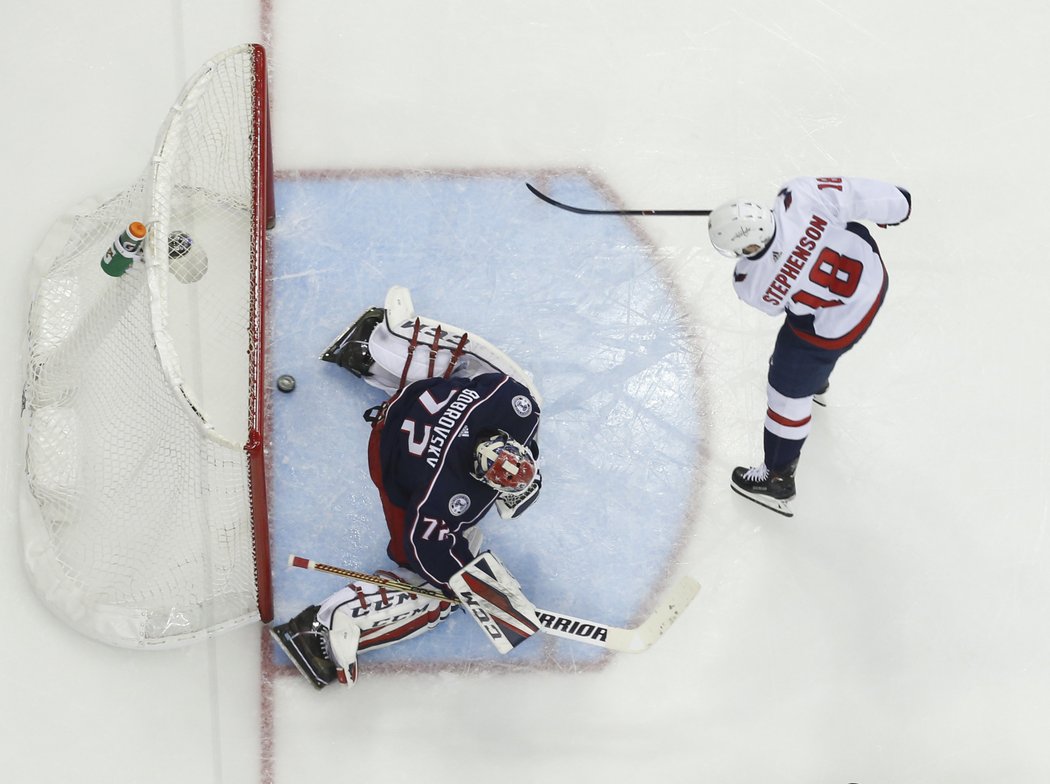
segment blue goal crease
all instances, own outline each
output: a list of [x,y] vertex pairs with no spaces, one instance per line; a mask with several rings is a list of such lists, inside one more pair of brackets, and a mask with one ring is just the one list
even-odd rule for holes
[[[369,427],[361,415],[385,396],[337,366],[318,360],[323,350],[368,307],[381,305],[391,284],[409,287],[418,313],[481,334],[531,372],[546,401],[540,434],[543,493],[526,515],[510,522],[491,514],[482,524],[486,548],[498,554],[537,606],[615,625],[630,625],[661,583],[689,518],[687,505],[693,484],[682,472],[694,464],[701,437],[691,340],[665,279],[653,265],[652,252],[623,219],[570,216],[537,200],[516,177],[432,175],[415,171],[402,176],[279,179],[276,183],[277,227],[270,234],[268,375],[292,374],[297,383],[293,393],[271,392],[269,489],[277,621],[283,621],[344,585],[337,577],[282,566],[289,552],[364,572],[388,567],[386,525],[365,459]],[[456,612],[445,623],[417,639],[366,654],[370,661],[409,666],[438,662],[514,661],[565,670],[600,659],[602,650],[564,640],[529,641],[502,658],[467,617]],[[601,207],[608,199],[584,177],[568,175],[545,181],[559,197]]]

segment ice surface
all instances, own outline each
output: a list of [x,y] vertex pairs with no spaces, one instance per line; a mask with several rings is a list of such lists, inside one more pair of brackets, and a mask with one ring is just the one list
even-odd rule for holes
[[[360,415],[386,396],[318,356],[365,309],[382,304],[390,284],[410,286],[417,313],[475,332],[504,349],[533,376],[544,399],[540,444],[544,490],[527,515],[505,524],[492,512],[483,525],[485,546],[498,554],[538,606],[615,625],[630,625],[648,610],[673,565],[668,562],[684,540],[700,448],[696,358],[681,309],[653,262],[652,251],[622,220],[576,222],[532,197],[518,173],[445,175],[391,172],[382,177],[343,175],[280,181],[278,226],[272,236],[272,345],[268,360],[274,375],[286,372],[298,379],[295,393],[275,396],[271,455],[275,553],[279,564],[288,551],[363,571],[389,567],[386,530],[378,497],[367,471],[366,446],[370,428]],[[541,637],[502,660],[469,618],[457,613],[440,629],[408,643],[370,654],[362,663],[393,662],[408,668],[437,661],[498,661],[505,667],[548,665],[563,668],[596,660],[599,650]],[[276,570],[277,613],[289,616],[342,586],[310,572]],[[601,192],[577,174],[551,178],[550,187],[590,203],[601,203]],[[552,246],[553,230],[567,238]]]
[[[638,314],[669,326],[678,312],[697,364],[694,433],[702,433],[685,508],[686,537],[671,557],[642,554],[647,569],[696,574],[705,587],[691,608],[651,651],[590,666],[503,671],[483,662],[456,670],[366,671],[353,693],[316,692],[275,662],[258,629],[247,628],[189,650],[148,653],[113,650],[81,638],[44,613],[22,573],[18,532],[20,346],[26,307],[10,307],[0,317],[2,451],[6,526],[0,578],[8,607],[0,765],[11,782],[291,782],[341,779],[452,782],[483,768],[507,781],[826,782],[1029,782],[1050,780],[1050,675],[1048,510],[1042,487],[1050,462],[1044,411],[1050,391],[1050,338],[1044,301],[1050,273],[1038,246],[1050,220],[1043,205],[1050,133],[1048,7],[1039,3],[954,7],[911,3],[627,2],[265,2],[146,4],[126,0],[58,1],[5,8],[0,44],[7,208],[0,214],[12,303],[21,300],[32,254],[57,215],[86,196],[126,188],[146,164],[158,126],[184,79],[212,54],[247,39],[270,44],[276,161],[287,206],[308,203],[296,188],[369,186],[413,172],[418,192],[360,236],[372,237],[353,269],[374,275],[328,323],[304,313],[309,361],[388,285],[376,264],[416,265],[419,244],[397,259],[392,226],[409,227],[412,242],[443,240],[440,257],[478,266],[483,295],[509,273],[488,263],[535,247],[541,260],[582,259],[528,297],[545,319],[544,303],[596,306],[606,289],[592,280],[603,254],[626,258],[661,305]],[[731,468],[758,456],[764,401],[764,366],[778,324],[734,300],[725,261],[709,248],[702,221],[653,218],[630,223],[564,214],[531,198],[521,183],[528,178],[567,202],[593,198],[634,208],[705,208],[735,195],[762,197],[798,174],[855,174],[901,182],[916,196],[912,221],[877,235],[891,275],[890,298],[870,332],[836,372],[831,403],[817,417],[800,466],[796,516],[787,522],[734,496],[726,487]],[[572,380],[560,350],[542,358],[485,318],[476,327],[541,377],[558,376],[543,427],[569,424],[570,410],[557,407],[594,379]],[[360,220],[331,197],[331,216],[302,211],[281,221],[274,243],[300,238],[335,262],[351,231],[327,237],[321,227]],[[454,289],[441,299],[409,279],[420,312],[474,328],[478,299]],[[540,576],[529,513],[507,543],[512,568]],[[351,423],[340,427],[347,458],[360,454],[359,404],[345,399]],[[323,401],[368,393],[335,368]],[[480,229],[517,220],[524,239],[502,248]],[[545,489],[544,503],[579,511],[564,480]],[[602,334],[609,342],[644,322],[624,320]],[[447,188],[461,187],[464,210],[450,210]],[[284,405],[314,394],[310,375]],[[566,575],[543,569],[544,586],[566,585]]]

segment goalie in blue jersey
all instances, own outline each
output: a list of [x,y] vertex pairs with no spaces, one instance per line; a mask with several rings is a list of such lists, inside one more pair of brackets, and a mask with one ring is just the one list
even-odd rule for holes
[[368,446],[369,473],[380,495],[390,539],[387,551],[396,568],[378,575],[446,596],[447,600],[363,582],[352,583],[271,630],[271,634],[304,676],[319,689],[334,681],[352,686],[358,676],[358,653],[403,641],[431,629],[447,617],[459,601],[464,603],[500,652],[506,653],[537,630],[535,610],[509,572],[492,553],[482,552],[478,524],[494,505],[502,518],[515,518],[536,500],[541,486],[537,440],[541,399],[527,374],[484,339],[416,315],[407,289],[395,287],[388,292],[385,307],[367,310],[322,356],[392,395],[385,403],[368,413],[373,426]]

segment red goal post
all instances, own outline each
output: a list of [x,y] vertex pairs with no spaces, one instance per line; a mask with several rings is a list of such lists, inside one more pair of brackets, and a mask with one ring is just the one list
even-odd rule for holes
[[[26,471],[20,517],[27,570],[37,594],[58,616],[91,637],[114,645],[145,648],[190,642],[273,615],[265,475],[265,300],[266,230],[275,223],[265,50],[247,43],[214,56],[191,77],[162,124],[147,171],[125,192],[82,204],[54,225],[34,258],[35,283],[27,333],[23,415]],[[148,227],[141,258],[120,278],[105,274],[99,260],[132,220]]]

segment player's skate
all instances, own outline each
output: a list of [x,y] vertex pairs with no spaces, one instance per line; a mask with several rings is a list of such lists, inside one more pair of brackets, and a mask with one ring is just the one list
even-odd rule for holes
[[752,468],[736,467],[732,474],[731,488],[739,494],[782,515],[790,517],[794,515],[788,503],[795,495],[795,486],[794,475],[797,464],[797,460],[779,472],[772,472],[764,464]]
[[321,356],[322,360],[335,363],[359,377],[364,378],[372,375],[371,371],[374,361],[369,348],[369,339],[376,326],[383,321],[386,311],[379,307],[372,307],[366,311],[335,341],[329,346]]
[[826,396],[829,389],[829,383],[825,383],[821,390],[815,393],[812,398],[814,403],[822,407],[827,407],[827,400]]
[[319,606],[314,605],[307,608],[288,622],[271,628],[271,635],[304,677],[312,683],[317,689],[321,689],[337,678],[337,667],[327,656],[327,630],[317,620],[317,613]]

